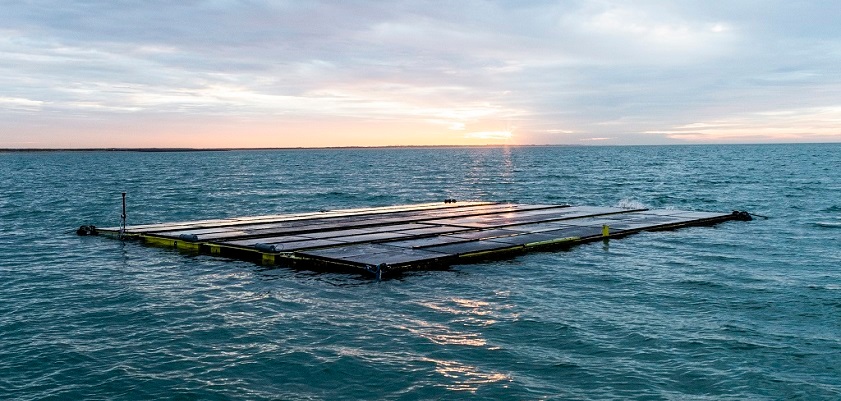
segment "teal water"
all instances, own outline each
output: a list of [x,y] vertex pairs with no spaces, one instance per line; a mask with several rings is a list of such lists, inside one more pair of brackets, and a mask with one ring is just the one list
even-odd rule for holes
[[[296,150],[164,153],[114,152],[0,153],[0,400],[257,400],[412,399],[733,400],[841,400],[841,144],[787,145]],[[456,266],[444,271],[416,272],[380,282],[357,276],[262,267],[246,262],[185,254],[97,237],[77,237],[71,231],[82,224],[117,225],[122,191],[128,192],[129,224],[438,201],[446,198],[607,206],[637,204],[649,207],[723,211],[744,209],[770,218],[638,235],[552,253],[534,253],[502,261]]]

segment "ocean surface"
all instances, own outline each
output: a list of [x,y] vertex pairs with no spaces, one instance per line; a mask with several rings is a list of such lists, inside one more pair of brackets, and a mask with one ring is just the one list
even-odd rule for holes
[[[352,399],[416,400],[463,399],[541,400],[840,400],[841,390],[841,144],[787,145],[357,149],[187,152],[0,152],[0,400],[323,400]],[[570,251],[534,253],[494,262],[453,266],[448,270],[410,273],[378,282],[362,276],[262,267],[248,262],[188,254],[100,237],[77,237],[73,231],[82,224],[119,225],[121,192],[128,192],[128,224],[271,214],[459,199],[606,206],[628,205],[713,211],[746,210],[769,218],[651,233],[574,247]]]

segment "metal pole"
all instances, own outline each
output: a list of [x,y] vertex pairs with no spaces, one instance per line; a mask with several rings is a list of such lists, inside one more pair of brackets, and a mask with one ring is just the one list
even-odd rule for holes
[[124,191],[122,194],[122,208],[121,221],[119,235],[119,236],[121,240],[124,236],[126,228],[126,194]]

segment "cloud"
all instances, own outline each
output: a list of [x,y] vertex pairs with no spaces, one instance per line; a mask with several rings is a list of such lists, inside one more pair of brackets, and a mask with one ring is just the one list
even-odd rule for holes
[[466,138],[478,139],[498,141],[501,140],[508,140],[513,137],[513,133],[509,131],[482,131],[480,132],[472,132],[465,134]]
[[7,108],[13,110],[32,111],[36,111],[40,110],[44,102],[42,101],[34,100],[23,98],[4,97],[0,97],[0,107]]
[[[572,143],[598,139],[598,143],[659,143],[750,140],[841,140],[821,111],[841,107],[841,78],[836,71],[841,59],[841,11],[831,3],[749,2],[584,1],[436,1],[350,2],[303,1],[65,2],[42,0],[5,3],[0,30],[0,117],[15,115],[0,121],[0,147],[23,142],[36,131],[48,144],[51,127],[75,125],[67,122],[95,119],[116,127],[161,118],[210,132],[209,122],[220,118],[247,131],[251,121],[273,122],[277,127],[321,127],[319,121],[340,121],[345,133],[325,132],[318,143],[404,143],[409,133],[444,140],[481,139],[466,133],[507,132],[499,128],[517,125],[517,135],[507,139],[524,143]],[[367,136],[360,128],[371,122],[399,122],[400,132]],[[278,143],[297,134],[279,129]],[[161,125],[148,123],[149,129],[166,130]],[[790,112],[785,118],[764,113]],[[230,137],[246,142],[246,134]]]
[[737,115],[724,119],[695,123],[674,127],[668,130],[651,132],[651,134],[664,135],[669,138],[695,142],[703,142],[712,140],[723,143],[732,142],[824,142],[837,138],[841,132],[841,106],[780,110]]

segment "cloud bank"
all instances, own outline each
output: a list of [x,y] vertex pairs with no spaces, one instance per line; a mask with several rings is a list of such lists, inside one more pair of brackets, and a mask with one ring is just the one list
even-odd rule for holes
[[98,1],[72,2],[46,1],[0,1],[5,16],[0,23],[0,147],[127,147],[142,146],[239,147],[461,144],[501,143],[522,144],[611,144],[841,141],[841,24],[841,9],[832,2],[510,1],[229,1]]

